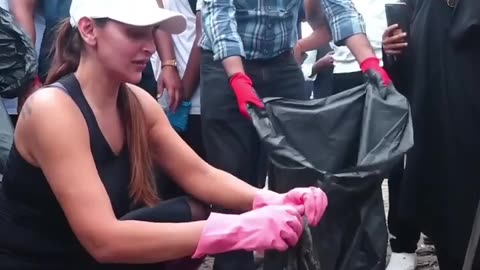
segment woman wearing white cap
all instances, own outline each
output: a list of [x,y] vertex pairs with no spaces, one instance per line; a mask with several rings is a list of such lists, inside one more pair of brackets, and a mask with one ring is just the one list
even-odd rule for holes
[[[155,0],[132,1],[128,0],[73,0],[70,21],[62,25],[58,36],[54,63],[47,79],[52,84],[30,96],[23,107],[3,184],[0,190],[0,269],[88,269],[130,266],[139,270],[138,263],[147,267],[163,262],[170,262],[184,258],[201,258],[207,255],[242,249],[248,250],[285,249],[298,241],[303,229],[303,214],[312,226],[319,222],[327,205],[325,194],[318,188],[297,189],[285,194],[258,190],[202,161],[175,133],[158,104],[146,92],[130,84],[140,81],[142,71],[155,49],[152,33],[156,26],[172,33],[179,33],[185,28],[185,20],[181,15],[158,8]],[[171,176],[185,191],[203,203],[221,205],[230,209],[238,209],[239,215],[208,214],[201,205],[186,197],[159,202],[151,174],[153,165],[159,167]],[[185,265],[176,268],[187,269]],[[156,269],[166,269],[156,265]]]

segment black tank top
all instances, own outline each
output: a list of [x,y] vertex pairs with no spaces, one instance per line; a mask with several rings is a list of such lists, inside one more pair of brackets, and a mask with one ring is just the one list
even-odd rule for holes
[[[18,152],[14,144],[11,151],[3,181],[3,187],[0,187],[0,269],[92,269],[95,264],[93,260],[80,244],[73,233],[60,206],[55,197],[41,169],[29,164]],[[86,121],[89,132],[92,154],[100,177],[108,193],[116,216],[120,217],[126,214],[129,210],[131,202],[128,193],[130,166],[127,147],[124,148],[118,156],[114,154],[102,133],[96,121],[95,117],[82,92],[79,83],[74,75],[70,74],[61,79],[55,86],[62,88],[69,94],[81,111]]]

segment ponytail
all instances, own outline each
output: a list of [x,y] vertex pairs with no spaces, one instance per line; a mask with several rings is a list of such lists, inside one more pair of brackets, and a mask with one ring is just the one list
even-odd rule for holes
[[[119,91],[119,107],[126,132],[126,142],[129,153],[130,165],[130,179],[129,194],[134,204],[151,206],[155,204],[159,201],[153,174],[153,162],[151,154],[148,148],[147,130],[144,112],[139,101],[134,93],[124,84],[122,84]],[[83,40],[77,28],[73,28],[68,19],[59,26],[54,51],[54,58],[45,83],[50,84],[55,82],[66,75],[75,72],[78,68],[83,47]],[[105,24],[107,20],[101,19],[97,19],[97,25],[101,26]]]
[[80,55],[83,47],[83,41],[77,28],[73,28],[70,24],[69,19],[63,21],[56,34],[56,40],[55,45],[52,49],[54,52],[54,56],[51,68],[49,70],[47,78],[45,82],[46,85],[54,83],[64,76],[76,71],[78,67],[80,59]]
[[131,179],[129,191],[131,197],[136,204],[143,204],[148,206],[152,206],[158,203],[159,199],[153,173],[153,160],[148,145],[148,137],[144,111],[136,95],[124,84],[120,87],[119,100],[120,109],[123,115],[123,119],[125,126],[127,143],[129,152],[131,175]]

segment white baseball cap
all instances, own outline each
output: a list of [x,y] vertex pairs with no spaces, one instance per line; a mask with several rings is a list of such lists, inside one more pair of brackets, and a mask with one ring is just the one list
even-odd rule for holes
[[184,31],[186,27],[186,19],[182,14],[164,9],[160,8],[156,0],[72,0],[70,11],[70,22],[72,27],[76,27],[81,18],[85,17],[94,19],[103,18],[107,18],[130,25],[137,26],[143,26],[158,25],[160,29],[173,34],[178,34]]

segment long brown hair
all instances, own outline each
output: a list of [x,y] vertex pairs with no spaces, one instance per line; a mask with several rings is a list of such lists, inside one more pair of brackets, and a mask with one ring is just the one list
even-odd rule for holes
[[[118,103],[121,111],[121,116],[125,126],[126,139],[129,152],[130,166],[130,186],[129,190],[130,196],[135,204],[144,204],[149,206],[153,205],[159,201],[154,180],[152,156],[148,148],[147,131],[145,115],[137,96],[130,90],[126,84],[121,84]],[[53,61],[46,80],[46,84],[50,84],[55,82],[64,76],[77,70],[80,61],[80,57],[84,44],[80,34],[77,28],[73,28],[67,19],[58,28]],[[104,19],[97,19],[95,24],[101,27],[108,21]]]

